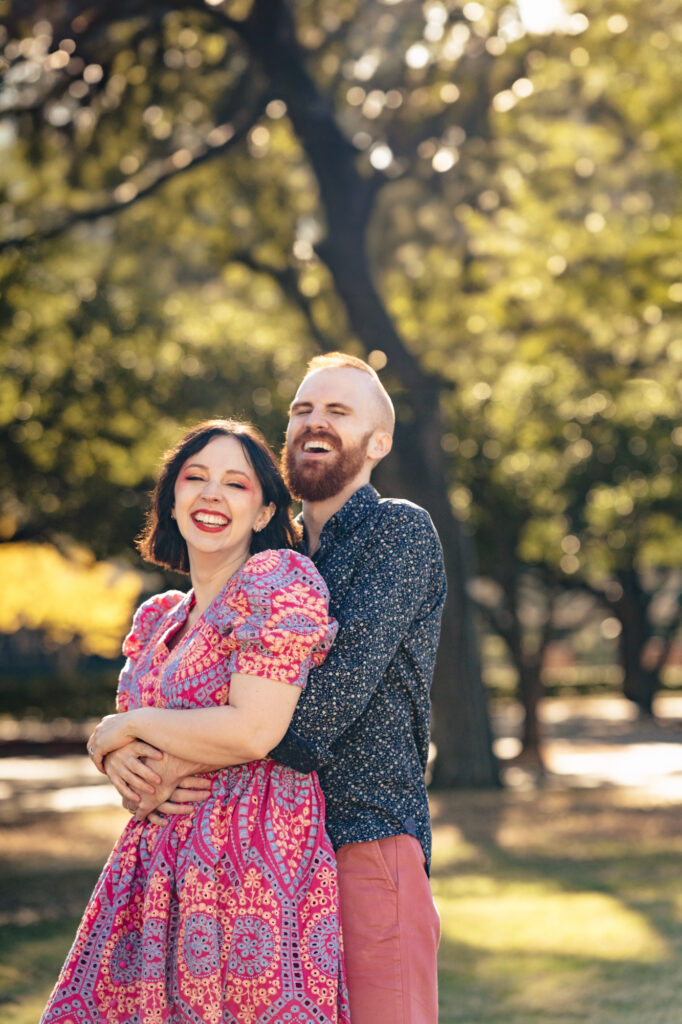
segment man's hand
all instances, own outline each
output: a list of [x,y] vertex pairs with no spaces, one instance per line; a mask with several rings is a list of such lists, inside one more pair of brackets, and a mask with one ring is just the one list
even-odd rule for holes
[[134,740],[108,754],[104,760],[103,767],[107,776],[123,799],[124,806],[137,805],[143,794],[152,795],[156,792],[156,787],[162,783],[162,777],[148,764],[147,759],[159,765],[164,756],[158,749],[139,740]]
[[[163,786],[158,788],[155,797],[142,796],[140,802],[134,810],[136,819],[141,820],[147,817],[152,824],[165,824],[167,815],[182,815],[190,812],[193,804],[204,801],[210,795],[211,780],[201,776],[186,776],[173,783],[169,783],[167,787]],[[160,803],[155,802],[159,794],[163,797]],[[163,790],[168,790],[164,796]]]
[[[140,740],[135,740],[105,757],[104,765],[106,773],[123,799],[123,806],[141,820],[147,817],[156,825],[166,821],[160,814],[185,814],[191,810],[190,804],[203,801],[209,795],[211,780],[192,773],[211,770],[212,766],[187,761],[162,752]],[[146,758],[153,758],[153,769],[147,762]]]

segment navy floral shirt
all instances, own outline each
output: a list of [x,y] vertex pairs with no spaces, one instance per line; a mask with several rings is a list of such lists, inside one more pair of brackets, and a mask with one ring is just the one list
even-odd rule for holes
[[327,829],[334,846],[404,834],[416,836],[430,863],[431,833],[424,775],[428,752],[430,724],[430,690],[446,587],[440,542],[427,511],[404,500],[382,499],[370,484],[359,489],[323,527],[318,551],[311,557],[330,590],[330,613],[339,623],[339,633],[324,664],[311,670],[288,732],[271,755],[281,762],[305,773],[317,769],[325,797]]

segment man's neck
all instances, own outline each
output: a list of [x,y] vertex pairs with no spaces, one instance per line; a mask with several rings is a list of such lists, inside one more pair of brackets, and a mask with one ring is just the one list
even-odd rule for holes
[[316,502],[308,501],[303,502],[302,511],[306,534],[309,555],[313,555],[320,547],[320,536],[325,525],[330,518],[344,506],[351,496],[368,483],[368,478],[351,482],[340,492],[328,499]]

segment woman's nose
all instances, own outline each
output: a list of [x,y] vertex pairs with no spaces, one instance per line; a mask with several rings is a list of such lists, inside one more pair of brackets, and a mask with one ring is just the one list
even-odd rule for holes
[[210,500],[218,500],[220,497],[219,486],[215,481],[208,480],[205,483],[201,491],[201,497]]

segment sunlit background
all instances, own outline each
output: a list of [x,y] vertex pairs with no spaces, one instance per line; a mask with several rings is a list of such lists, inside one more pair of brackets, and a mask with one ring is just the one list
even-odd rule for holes
[[[0,573],[6,588],[0,611],[0,809],[9,824],[5,922],[9,928],[6,992],[13,1022],[35,1021],[44,989],[71,929],[60,909],[37,910],[44,860],[25,870],[27,897],[16,898],[29,852],[42,846],[78,915],[78,873],[88,880],[121,821],[114,812],[83,810],[111,799],[84,766],[79,746],[89,720],[111,709],[122,638],[138,601],[162,587],[188,584],[145,567],[133,549],[161,453],[189,422],[224,414],[253,418],[279,450],[288,406],[308,357],[338,348],[367,358],[396,399],[396,450],[376,476],[382,494],[405,496],[429,508],[443,540],[450,591],[433,700],[437,889],[445,921],[443,1021],[560,1024],[579,1018],[604,1024],[674,1024],[679,997],[671,987],[682,943],[678,897],[668,890],[680,837],[673,810],[681,797],[682,439],[682,120],[682,13],[678,0],[484,0],[229,0],[201,3],[0,2],[0,435]],[[62,866],[74,843],[50,832],[56,821],[86,837],[79,871]],[[20,969],[22,950],[43,968],[27,982]]]

